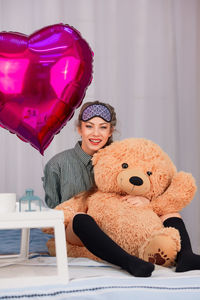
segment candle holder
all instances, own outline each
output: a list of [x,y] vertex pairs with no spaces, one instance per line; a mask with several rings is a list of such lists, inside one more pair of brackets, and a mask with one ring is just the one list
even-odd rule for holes
[[32,189],[28,189],[24,192],[26,192],[25,196],[21,197],[19,200],[19,210],[21,213],[22,209],[22,205],[27,204],[27,209],[25,210],[26,212],[29,211],[36,211],[36,209],[32,209],[32,207],[31,207],[33,203],[37,203],[40,211],[41,211],[42,200],[37,196],[34,195],[34,190]]

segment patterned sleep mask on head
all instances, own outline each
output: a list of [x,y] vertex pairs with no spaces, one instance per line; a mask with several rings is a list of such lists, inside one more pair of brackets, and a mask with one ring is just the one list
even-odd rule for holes
[[94,117],[99,117],[103,119],[103,120],[107,122],[111,122],[111,113],[109,109],[105,106],[101,104],[93,104],[89,106],[85,108],[85,109],[82,113],[81,120],[85,122],[93,118]]

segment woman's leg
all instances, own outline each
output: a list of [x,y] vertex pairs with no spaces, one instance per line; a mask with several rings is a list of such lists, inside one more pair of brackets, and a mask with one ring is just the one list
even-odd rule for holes
[[181,239],[181,249],[177,256],[176,271],[177,272],[183,272],[191,270],[199,270],[200,268],[200,255],[197,255],[193,253],[191,244],[189,236],[187,230],[183,221],[180,215],[170,216],[168,215],[167,219],[166,217],[163,223],[165,227],[171,227],[175,228],[179,231]]
[[131,255],[126,252],[102,231],[92,217],[86,214],[77,214],[73,219],[73,225],[72,223],[74,233],[77,235],[87,249],[92,253],[103,260],[116,265],[127,271],[131,274],[138,277],[149,277],[154,269],[154,265],[148,262],[146,262],[136,257]]

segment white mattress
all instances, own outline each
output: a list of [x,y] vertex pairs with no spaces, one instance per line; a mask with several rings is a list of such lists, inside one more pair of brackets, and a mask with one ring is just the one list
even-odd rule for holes
[[[59,299],[93,299],[97,300],[101,299],[118,300],[130,299],[155,300],[163,300],[167,299],[174,300],[200,300],[200,271],[192,271],[181,273],[176,273],[172,267],[171,269],[157,266],[151,277],[145,278],[134,277],[122,270],[114,266],[107,263],[99,263],[88,259],[80,258],[68,258],[69,266],[69,284],[61,284],[57,283],[53,284],[47,284],[40,286],[29,286],[12,288],[12,282],[15,283],[15,276],[37,276],[40,274],[51,276],[55,272],[56,266],[56,262],[54,257],[39,257],[37,256],[29,260],[27,264],[11,265],[0,269],[0,299]],[[4,288],[1,284],[1,278],[10,278],[11,284],[9,288]]]

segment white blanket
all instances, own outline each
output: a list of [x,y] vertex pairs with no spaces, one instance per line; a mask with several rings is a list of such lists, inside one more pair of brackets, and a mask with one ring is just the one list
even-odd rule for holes
[[[69,284],[52,283],[41,286],[29,286],[16,288],[12,288],[12,282],[15,283],[15,276],[17,277],[45,275],[49,276],[54,275],[56,268],[56,259],[53,257],[35,257],[24,263],[22,262],[17,265],[11,265],[0,269],[0,300],[9,299],[57,299],[61,300],[70,299],[89,299],[130,300],[136,299],[151,300],[163,299],[178,300],[200,300],[200,271],[192,271],[181,273],[176,273],[173,268],[156,267],[151,277],[145,278],[140,278],[134,277],[117,267],[107,263],[100,263],[84,258],[68,258],[69,268]],[[9,288],[4,288],[1,284],[1,278],[9,277],[11,283]]]

